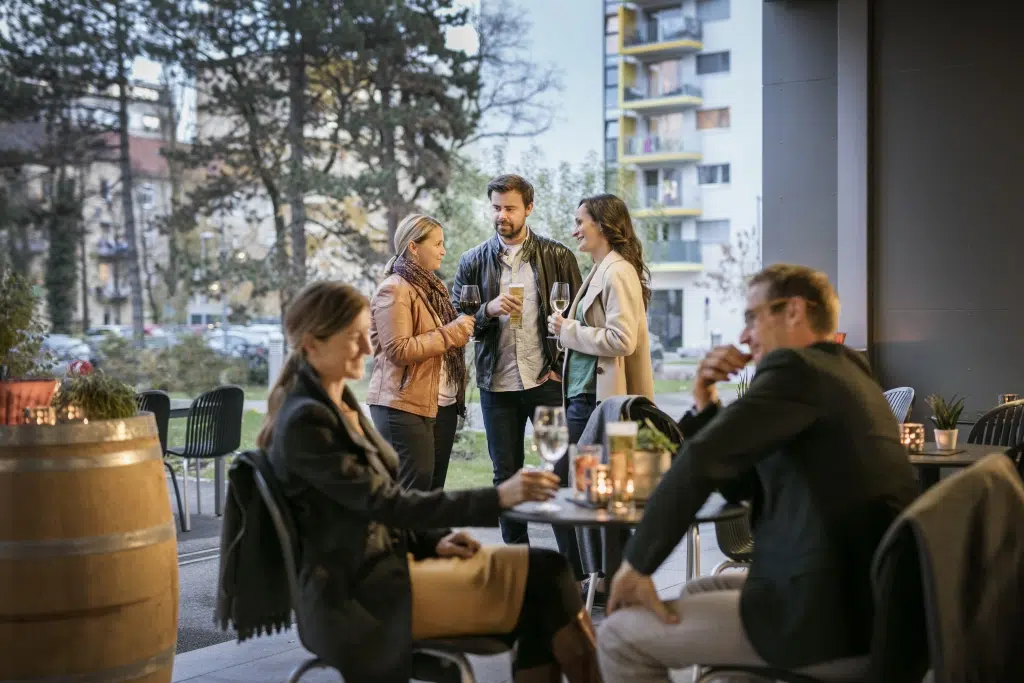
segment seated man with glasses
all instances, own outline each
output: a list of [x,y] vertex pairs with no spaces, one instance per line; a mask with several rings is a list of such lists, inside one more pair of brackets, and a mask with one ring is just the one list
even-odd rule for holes
[[[890,523],[916,497],[915,479],[888,403],[860,354],[833,341],[839,312],[838,297],[824,273],[802,266],[770,265],[750,280],[741,343],[749,346],[749,355],[732,346],[716,347],[700,364],[694,386],[695,408],[680,421],[685,441],[652,498],[611,587],[607,617],[599,632],[599,657],[606,682],[669,682],[668,670],[697,665],[769,666],[842,681],[866,667],[874,611],[869,569],[875,549]],[[731,499],[750,499],[755,551],[749,572],[699,578],[686,584],[678,600],[662,603],[650,577],[677,546],[710,494],[717,489]],[[716,384],[735,375],[753,360],[757,371],[744,396],[724,408],[717,400]]]

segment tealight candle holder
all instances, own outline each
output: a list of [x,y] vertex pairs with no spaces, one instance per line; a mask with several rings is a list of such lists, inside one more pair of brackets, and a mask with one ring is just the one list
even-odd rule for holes
[[589,468],[587,479],[588,479],[586,492],[588,502],[593,505],[600,506],[607,505],[612,498],[613,489],[609,466],[604,464],[596,464]]
[[56,425],[56,411],[50,406],[24,408],[23,425],[41,426],[46,425]]
[[68,405],[58,410],[56,414],[56,420],[61,423],[82,422],[88,422],[85,418],[84,413],[80,406],[74,405]]
[[911,453],[920,453],[924,451],[925,435],[925,428],[923,424],[917,423],[907,423],[900,425],[900,436],[901,442],[907,449]]

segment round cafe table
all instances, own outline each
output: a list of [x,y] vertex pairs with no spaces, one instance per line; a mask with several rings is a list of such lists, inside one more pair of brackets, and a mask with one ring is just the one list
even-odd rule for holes
[[[643,506],[631,507],[622,513],[612,512],[606,509],[593,509],[575,503],[572,499],[574,489],[562,488],[553,500],[559,507],[558,511],[538,510],[539,503],[524,503],[503,513],[506,518],[522,522],[529,522],[566,527],[601,528],[603,552],[602,562],[605,575],[610,578],[614,575],[622,561],[622,533],[613,533],[625,528],[634,528],[643,520]],[[687,581],[700,575],[699,559],[700,547],[698,524],[737,519],[749,513],[746,505],[729,503],[718,493],[712,495],[698,513],[687,533]]]

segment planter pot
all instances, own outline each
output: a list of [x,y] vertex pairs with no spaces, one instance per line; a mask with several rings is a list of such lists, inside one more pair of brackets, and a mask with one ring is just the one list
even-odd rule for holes
[[955,450],[957,445],[958,429],[945,430],[935,429],[934,432],[936,447],[940,450]]
[[633,462],[634,500],[641,502],[646,501],[654,491],[663,475],[671,464],[671,453],[664,451],[656,451],[634,450],[633,455]]
[[15,425],[20,424],[23,418],[25,408],[43,407],[49,405],[58,386],[58,382],[53,379],[17,379],[0,381],[0,425]]
[[40,426],[30,425],[0,426],[0,495],[5,513],[0,516],[0,600],[4,617],[0,622],[0,680],[129,681],[140,683],[170,683],[176,642],[179,599],[176,533],[167,491],[160,443],[154,416],[147,413],[131,418]]

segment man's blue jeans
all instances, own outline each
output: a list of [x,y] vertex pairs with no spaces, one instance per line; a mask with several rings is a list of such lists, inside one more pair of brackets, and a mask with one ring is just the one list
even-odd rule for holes
[[[535,409],[539,406],[562,406],[562,390],[560,382],[550,380],[532,389],[507,392],[496,392],[480,389],[481,405],[489,452],[494,474],[493,481],[496,486],[508,479],[524,466],[525,430],[527,420],[533,420]],[[510,544],[529,544],[527,524],[502,518],[499,522],[504,542]]]

